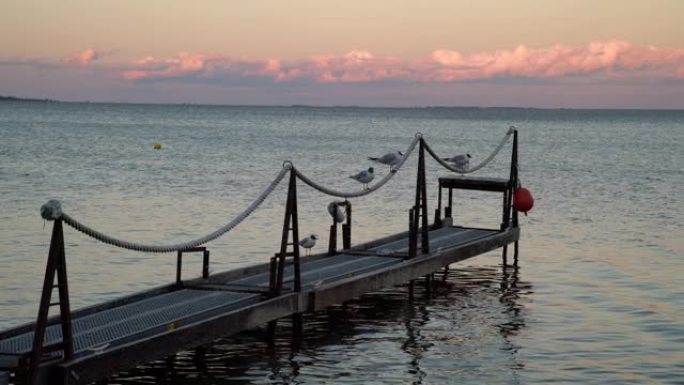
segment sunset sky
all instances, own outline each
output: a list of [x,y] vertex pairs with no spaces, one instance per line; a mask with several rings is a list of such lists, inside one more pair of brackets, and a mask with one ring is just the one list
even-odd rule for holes
[[617,108],[684,108],[684,0],[550,0],[467,1],[459,0],[402,1],[398,0],[263,0],[241,1],[211,0],[188,1],[166,0],[3,0],[0,15],[0,95],[67,100],[159,103],[360,105],[365,106],[501,106]]

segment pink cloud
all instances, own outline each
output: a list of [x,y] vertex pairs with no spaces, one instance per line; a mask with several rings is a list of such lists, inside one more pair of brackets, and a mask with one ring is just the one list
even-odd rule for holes
[[175,58],[159,59],[150,56],[134,61],[132,67],[123,71],[121,75],[125,79],[134,81],[152,78],[170,78],[181,77],[193,74],[199,75],[211,71],[217,58],[208,54],[202,54],[181,52]]
[[556,45],[545,48],[531,49],[521,44],[513,50],[504,50],[463,55],[457,51],[445,50],[437,50],[432,53],[432,60],[437,66],[434,70],[422,73],[430,80],[449,81],[484,79],[498,76],[503,77],[549,78],[571,75],[589,74],[602,71],[606,73],[643,74],[665,76],[676,75],[678,67],[684,64],[684,49],[676,48],[635,47],[631,43],[622,41],[609,41],[605,42],[593,42],[583,47]]
[[80,52],[72,55],[65,59],[65,62],[69,64],[84,66],[88,66],[94,61],[101,57],[101,53],[98,52],[94,49],[90,48]]
[[[468,80],[484,80],[494,78],[523,78],[546,79],[583,76],[602,73],[604,77],[684,78],[684,48],[639,47],[624,41],[596,41],[583,46],[556,45],[540,48],[531,48],[521,44],[513,49],[465,54],[455,50],[441,49],[435,50],[429,58],[422,60],[406,60],[388,56],[378,56],[363,50],[354,50],[342,55],[320,55],[296,60],[236,58],[198,53],[180,53],[174,57],[163,59],[148,57],[127,64],[120,74],[123,78],[131,81],[189,79],[187,78],[210,79],[264,78],[274,82],[307,81],[322,83],[366,83],[388,81],[417,82],[454,82]],[[85,50],[79,63],[89,63],[97,58],[97,54],[87,55]]]

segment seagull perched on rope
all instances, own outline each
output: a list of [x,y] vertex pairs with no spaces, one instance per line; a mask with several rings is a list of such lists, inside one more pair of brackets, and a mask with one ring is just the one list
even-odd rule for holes
[[299,245],[306,249],[307,250],[307,254],[305,255],[310,255],[311,251],[311,249],[315,246],[317,238],[319,237],[315,234],[311,234],[311,235],[299,241]]
[[388,153],[380,157],[370,157],[367,159],[390,166],[390,170],[392,171],[394,166],[398,165],[402,161],[404,157],[403,153],[399,151],[396,152]]
[[327,209],[329,213],[333,218],[336,223],[340,223],[344,222],[346,216],[345,213],[344,209],[336,202],[332,202],[328,205]]
[[374,178],[374,170],[372,167],[367,170],[362,171],[354,175],[351,175],[350,178],[355,180],[363,184],[365,189],[368,189],[368,185]]
[[449,158],[443,158],[444,161],[451,163],[457,168],[464,170],[467,170],[469,166],[469,161],[472,155],[468,154],[459,154]]

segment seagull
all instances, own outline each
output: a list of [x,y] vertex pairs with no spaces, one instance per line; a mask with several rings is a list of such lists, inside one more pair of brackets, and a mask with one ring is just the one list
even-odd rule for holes
[[388,153],[380,157],[370,157],[367,159],[380,163],[385,164],[390,166],[390,171],[395,166],[401,162],[404,156],[403,152],[397,151],[398,152]]
[[317,238],[318,240],[318,235],[312,234],[311,235],[299,241],[299,245],[303,247],[307,250],[307,254],[305,255],[310,255],[311,251],[311,250],[315,245]]
[[343,208],[335,202],[331,202],[328,206],[327,209],[329,213],[333,218],[336,223],[340,223],[344,222],[346,216]]
[[372,167],[367,170],[362,171],[354,175],[351,175],[350,178],[351,178],[363,184],[364,184],[364,188],[368,189],[368,183],[370,183],[374,178],[374,170]]
[[464,170],[468,168],[469,164],[469,160],[472,156],[469,154],[459,154],[449,158],[443,158],[443,160],[453,164],[457,168],[464,169]]

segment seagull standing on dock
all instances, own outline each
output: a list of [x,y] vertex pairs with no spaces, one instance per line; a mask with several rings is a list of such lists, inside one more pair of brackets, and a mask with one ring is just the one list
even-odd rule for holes
[[351,175],[350,178],[355,180],[363,184],[365,189],[368,189],[368,185],[374,178],[374,170],[372,167],[367,170],[362,171],[354,175]]
[[337,204],[337,202],[332,202],[328,205],[327,209],[330,215],[332,216],[336,223],[340,223],[344,222],[345,218],[345,212],[340,205]]
[[464,170],[467,170],[469,166],[469,161],[472,155],[468,154],[459,154],[449,158],[443,158],[444,161],[451,163],[457,168]]
[[310,255],[311,251],[311,250],[315,245],[318,238],[318,236],[314,234],[311,234],[311,235],[299,241],[299,245],[303,247],[307,250],[307,254],[305,255]]
[[385,164],[390,166],[390,170],[392,171],[394,166],[398,165],[402,161],[404,157],[403,153],[399,151],[391,153],[388,153],[380,157],[370,157],[367,159],[380,163]]

